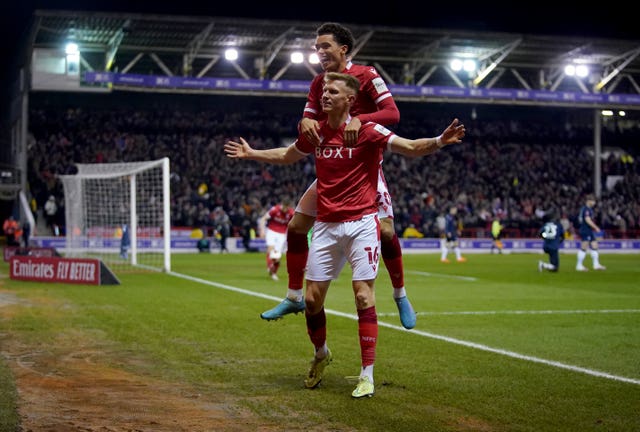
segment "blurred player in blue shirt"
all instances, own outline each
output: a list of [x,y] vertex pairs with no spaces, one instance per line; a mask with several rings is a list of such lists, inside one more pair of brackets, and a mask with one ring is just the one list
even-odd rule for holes
[[466,258],[462,257],[458,239],[459,233],[457,215],[457,206],[451,206],[449,212],[445,217],[444,237],[441,242],[441,262],[446,263],[450,262],[447,257],[448,254],[451,249],[455,252],[457,262],[465,262]]
[[127,224],[123,224],[121,229],[122,231],[120,245],[120,257],[124,259],[128,259],[128,252],[130,245],[130,237],[129,228]]
[[544,269],[553,272],[557,272],[559,268],[559,249],[564,239],[564,230],[553,211],[549,211],[544,217],[544,224],[538,234],[544,239],[543,250],[549,257],[549,264],[538,260],[538,269],[541,273]]
[[577,258],[576,270],[584,272],[588,270],[584,265],[584,260],[587,253],[587,247],[591,248],[590,254],[594,270],[604,270],[607,268],[599,263],[598,241],[597,237],[601,234],[601,230],[594,220],[594,209],[596,202],[594,195],[587,195],[584,206],[580,210],[578,218],[579,234],[581,241],[580,250],[578,251]]

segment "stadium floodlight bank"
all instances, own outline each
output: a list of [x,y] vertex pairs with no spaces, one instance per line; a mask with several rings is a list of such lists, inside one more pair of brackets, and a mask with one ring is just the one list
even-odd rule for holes
[[[88,164],[77,164],[78,174],[60,176],[64,188],[66,224],[66,244],[65,255],[71,257],[88,257],[100,259],[116,272],[137,269],[145,269],[169,272],[171,268],[170,237],[171,233],[170,218],[170,166],[168,157],[154,161]],[[127,247],[122,248],[123,236]]]

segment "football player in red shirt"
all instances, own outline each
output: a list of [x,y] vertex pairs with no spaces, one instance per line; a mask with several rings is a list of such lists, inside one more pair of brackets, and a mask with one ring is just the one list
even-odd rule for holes
[[314,224],[306,279],[307,287],[304,298],[307,332],[316,351],[304,385],[308,388],[315,388],[320,382],[326,367],[331,361],[332,355],[326,344],[326,319],[324,303],[331,281],[337,278],[347,260],[352,267],[352,284],[357,312],[361,360],[361,368],[357,388],[351,393],[354,398],[374,395],[373,370],[378,331],[378,324],[375,306],[374,284],[379,264],[380,230],[378,215],[377,191],[380,163],[384,149],[412,157],[428,155],[449,144],[460,143],[465,133],[465,127],[455,119],[439,137],[412,140],[400,137],[379,124],[371,122],[362,125],[354,144],[347,146],[345,132],[351,119],[349,112],[359,90],[359,81],[350,74],[326,73],[321,107],[328,117],[318,123],[320,142],[314,145],[301,131],[296,142],[285,148],[255,150],[241,137],[240,142],[230,141],[225,144],[224,150],[228,157],[277,164],[291,164],[311,154],[315,156],[317,179],[317,216]]
[[271,278],[276,281],[278,280],[277,272],[279,268],[282,253],[286,251],[286,236],[287,226],[294,214],[294,210],[288,197],[283,197],[279,203],[271,207],[258,221],[259,236],[264,238],[267,246],[266,255],[267,268]]
[[[401,116],[390,91],[374,67],[355,64],[350,61],[348,56],[352,53],[354,42],[353,36],[347,28],[337,23],[325,23],[316,30],[315,48],[324,72],[340,72],[355,76],[360,83],[359,92],[351,108],[351,117],[344,130],[344,138],[347,145],[354,145],[362,125],[370,121],[387,126],[397,124]],[[300,198],[295,214],[288,226],[286,259],[288,275],[288,289],[286,298],[275,307],[262,313],[261,317],[266,320],[278,319],[289,313],[298,313],[305,309],[302,289],[309,248],[307,234],[312,227],[316,216],[316,182],[314,182]],[[380,164],[377,193],[378,209],[381,226],[382,256],[393,286],[393,296],[399,310],[402,325],[408,329],[414,328],[416,321],[416,315],[405,291],[402,251],[395,229],[393,219],[393,207],[384,176]],[[312,81],[303,113],[303,117],[299,124],[299,131],[311,144],[319,144],[319,121],[326,118],[321,106],[324,81],[324,73],[320,73]]]

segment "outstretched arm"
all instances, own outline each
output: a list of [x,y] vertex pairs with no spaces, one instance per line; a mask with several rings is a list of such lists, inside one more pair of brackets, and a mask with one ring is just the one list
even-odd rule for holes
[[456,118],[452,122],[443,132],[440,136],[432,138],[422,138],[413,140],[396,136],[392,140],[390,144],[390,151],[411,157],[416,157],[428,155],[433,153],[445,146],[450,144],[461,143],[462,139],[465,135],[465,129],[463,124]]
[[298,151],[294,143],[287,147],[283,147],[261,150],[253,149],[244,138],[240,138],[240,142],[229,140],[224,146],[224,151],[229,158],[236,159],[244,159],[273,164],[293,164],[307,155]]

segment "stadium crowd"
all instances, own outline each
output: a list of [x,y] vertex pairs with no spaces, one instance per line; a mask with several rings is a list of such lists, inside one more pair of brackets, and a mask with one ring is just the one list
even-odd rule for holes
[[[70,105],[64,100],[39,96],[31,105],[29,122],[28,181],[38,207],[42,208],[51,194],[58,202],[58,225],[64,226],[64,203],[62,186],[55,175],[74,173],[74,163],[90,163],[152,160],[167,156],[171,161],[171,208],[172,226],[195,227],[213,226],[213,210],[221,206],[230,217],[233,235],[240,235],[255,224],[260,216],[283,195],[299,197],[315,177],[313,161],[282,167],[251,163],[239,164],[225,157],[222,146],[230,138],[245,137],[256,149],[288,145],[295,135],[302,104],[298,98],[200,97],[195,104],[187,98],[179,105],[175,101],[180,98],[147,100],[143,103],[127,103],[140,96],[125,94],[117,97],[98,95],[92,102]],[[429,158],[410,159],[397,155],[385,155],[383,166],[393,200],[397,231],[400,236],[410,226],[426,237],[440,237],[444,215],[451,205],[457,205],[463,235],[486,230],[497,214],[503,222],[506,235],[535,237],[546,210],[557,209],[570,236],[573,231],[572,223],[587,193],[593,192],[593,142],[592,115],[585,122],[580,116],[558,115],[550,109],[510,110],[504,108],[493,113],[486,107],[480,118],[466,106],[400,103],[401,121],[393,130],[402,136],[432,136],[458,116],[467,126],[465,144],[450,147]],[[597,223],[614,237],[637,236],[640,232],[640,171],[637,153],[640,127],[603,126],[602,195],[596,209]]]

